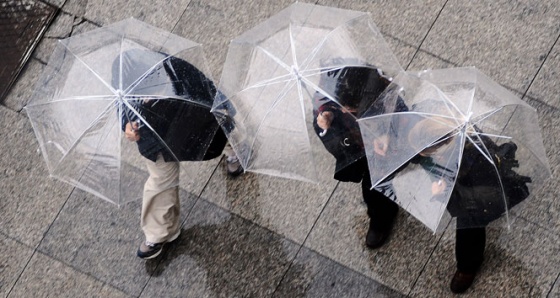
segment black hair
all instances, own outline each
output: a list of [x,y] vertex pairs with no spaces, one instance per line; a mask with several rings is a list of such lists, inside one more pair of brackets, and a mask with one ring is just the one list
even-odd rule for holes
[[388,79],[381,75],[381,71],[374,67],[360,66],[351,66],[331,71],[326,74],[337,78],[336,79],[335,95],[340,104],[355,109],[359,109],[361,103],[371,103],[390,83]]

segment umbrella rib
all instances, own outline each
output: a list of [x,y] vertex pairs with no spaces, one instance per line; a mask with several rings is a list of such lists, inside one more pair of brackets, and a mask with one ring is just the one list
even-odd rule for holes
[[498,108],[480,116],[480,117],[472,124],[475,125],[485,120],[490,117],[499,112],[504,108],[502,107],[500,107]]
[[476,133],[479,135],[491,137],[506,139],[512,139],[512,137],[511,136],[499,135],[487,133],[481,132],[480,133]]
[[264,80],[256,83],[239,91],[240,92],[242,92],[251,89],[258,88],[275,84],[285,83],[286,82],[294,80],[293,74],[286,74],[284,75],[278,76],[268,80]]
[[[332,101],[336,103],[342,107],[342,105],[333,97],[327,92],[307,79],[303,77],[302,76],[302,81],[309,85],[320,93],[327,98]],[[350,116],[357,120],[357,117],[352,113],[346,113]]]
[[292,24],[290,23],[288,27],[289,33],[290,43],[290,47],[292,54],[292,63],[293,63],[292,67],[294,67],[295,65],[296,70],[300,71],[299,70],[299,67],[296,54],[294,38],[293,37],[292,28]]
[[156,67],[157,66],[162,62],[172,56],[168,55],[162,59],[156,63],[155,63],[132,83],[127,89],[122,92],[126,95],[127,95],[139,85]]
[[[286,64],[271,53],[267,50],[261,46],[257,46],[255,49],[260,50],[264,53],[280,66],[289,72],[287,74],[279,76],[266,80],[261,81],[254,84],[239,91],[240,92],[254,88],[257,88],[273,84],[286,82],[290,81],[294,79],[294,75],[291,68]],[[288,79],[283,79],[286,77]]]
[[482,146],[482,147],[477,144],[469,134],[465,134],[467,139],[474,145],[477,149],[490,163],[494,165],[495,164],[488,150],[480,137],[476,132],[475,134],[474,134],[478,140],[479,140]]
[[[453,109],[450,108],[451,105],[454,109],[456,111],[463,117],[465,117],[465,114],[461,112],[461,111],[447,95],[436,86],[434,85],[435,89],[436,87],[436,92],[438,92],[445,100],[443,101],[445,105],[445,106],[450,113],[451,114],[453,114]],[[469,112],[471,111],[469,108]],[[457,118],[453,119],[456,120],[456,119]]]
[[[488,113],[482,116],[474,122],[472,124],[473,127],[478,124],[492,116],[499,112],[504,108],[502,107],[499,108]],[[512,137],[510,136],[493,134],[489,133],[482,132],[478,132],[475,130],[474,130],[477,135],[484,135],[484,136],[500,138],[507,139],[512,139]]]
[[89,65],[73,52],[67,45],[63,43],[63,44],[69,53],[74,56],[76,60],[77,60],[81,63],[89,70],[90,70],[93,75],[98,78],[100,82],[104,85],[115,94],[116,94],[116,90],[102,78],[101,77],[97,72],[92,69]]
[[59,160],[63,160],[78,144],[81,141],[85,135],[85,133],[89,130],[102,119],[102,115],[103,117],[110,109],[114,101],[112,101],[112,102],[108,104],[104,111],[99,114],[92,122],[80,135],[63,155]]
[[[301,80],[295,85],[297,85],[298,93],[300,101],[300,107],[302,111],[303,119],[303,126],[305,126],[306,120],[306,116],[304,104],[303,99],[303,93],[301,84],[302,84]],[[310,149],[311,147],[309,135],[307,129],[304,130],[305,135],[305,139]],[[315,177],[317,176],[317,170],[315,166],[314,165],[313,169]],[[313,156],[311,156],[311,159],[313,159]]]
[[[274,109],[282,100],[288,92],[288,91],[291,87],[289,86],[291,82],[288,82],[286,85],[285,90],[279,94],[277,98],[272,104],[270,108],[268,109],[257,127],[257,129],[255,132],[255,137],[252,142],[250,147],[251,151],[254,147],[257,137],[256,137],[260,131],[263,126],[265,121],[268,116]],[[249,158],[247,159],[250,159],[250,155]]]
[[304,60],[301,64],[303,68],[313,60],[323,45],[330,36],[331,35],[338,30],[341,30],[341,28],[357,18],[359,17],[355,17],[348,20],[327,33],[323,38]]
[[111,95],[88,96],[81,96],[67,97],[46,102],[30,104],[27,106],[30,107],[41,106],[50,104],[68,101],[72,101],[91,100],[114,100],[114,94],[109,94]]
[[192,104],[203,107],[207,108],[211,108],[211,106],[200,102],[195,101],[191,99],[180,96],[166,95],[141,94],[136,94],[132,95],[125,96],[134,100],[136,100],[141,98],[144,99],[172,99],[180,101],[185,101]]
[[394,116],[398,116],[408,114],[414,114],[419,115],[425,118],[434,117],[438,117],[450,119],[452,120],[457,118],[445,115],[429,113],[425,112],[411,111],[407,111],[405,112],[396,112],[377,115],[361,118],[356,121],[368,120],[383,117]]
[[268,56],[275,62],[286,70],[291,73],[292,70],[289,65],[288,65],[279,59],[267,50],[261,46],[260,45],[255,48],[258,49],[262,51]]

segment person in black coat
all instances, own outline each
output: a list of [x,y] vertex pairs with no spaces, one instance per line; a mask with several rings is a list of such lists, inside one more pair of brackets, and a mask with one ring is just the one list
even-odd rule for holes
[[[421,120],[413,126],[409,134],[409,141],[411,145],[418,144],[418,139],[428,136],[443,136],[431,146],[421,151],[411,162],[421,165],[425,170],[429,172],[432,179],[432,195],[436,197],[451,193],[447,206],[448,213],[457,218],[455,252],[457,269],[452,279],[450,286],[453,293],[463,293],[472,285],[476,274],[483,262],[486,239],[486,226],[491,222],[525,199],[529,194],[527,184],[532,180],[528,177],[519,175],[511,169],[519,165],[515,157],[516,145],[512,142],[507,142],[499,146],[486,136],[479,134],[472,137],[472,141],[467,140],[464,146],[459,169],[449,167],[456,167],[455,162],[448,166],[448,159],[451,150],[458,150],[452,146],[457,145],[455,138],[456,133],[448,133],[449,129],[454,124],[443,118],[436,121],[429,119]],[[481,148],[485,148],[495,163],[493,165],[486,156],[482,154]],[[434,125],[448,121],[449,125]],[[452,191],[449,189],[453,183],[456,178]]]
[[181,59],[161,53],[135,49],[124,52],[113,63],[113,85],[118,94],[126,93],[126,99],[118,101],[122,128],[127,139],[136,142],[141,155],[145,157],[149,175],[144,187],[141,220],[141,225],[145,237],[136,254],[141,258],[146,259],[155,257],[160,254],[165,243],[175,240],[180,235],[180,204],[178,192],[179,176],[179,162],[208,160],[220,156],[228,140],[210,110],[217,91],[212,81],[193,65]]
[[363,143],[356,117],[370,105],[389,84],[389,80],[376,67],[352,66],[330,71],[324,74],[320,84],[321,89],[331,91],[338,103],[334,102],[320,93],[315,93],[314,128],[325,147],[336,159],[336,165],[334,178],[343,182],[361,183],[363,199],[367,206],[367,211],[370,221],[365,243],[369,248],[377,248],[383,245],[388,238],[398,211],[398,205],[393,201],[380,192],[371,189],[372,185]]

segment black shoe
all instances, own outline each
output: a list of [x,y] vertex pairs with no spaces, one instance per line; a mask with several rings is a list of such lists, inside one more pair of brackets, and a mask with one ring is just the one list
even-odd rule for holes
[[162,251],[164,243],[166,242],[157,243],[153,243],[148,241],[143,241],[137,251],[137,256],[143,259],[149,259],[157,257]]
[[236,177],[243,173],[245,171],[244,170],[239,160],[236,156],[232,156],[234,157],[228,157],[226,158],[226,162],[227,174],[232,177]]
[[155,243],[148,241],[143,241],[137,251],[137,256],[143,259],[151,259],[157,257],[162,252],[164,244],[172,242],[178,238],[180,234],[181,230],[180,230],[175,234],[168,240],[164,242],[159,243]]
[[388,225],[386,226],[388,227],[378,228],[380,227],[375,227],[370,223],[369,229],[366,236],[366,246],[372,249],[375,249],[380,247],[385,244],[389,236],[392,229],[392,224]]
[[472,284],[476,275],[476,273],[468,273],[457,270],[454,275],[452,279],[450,284],[450,288],[453,293],[464,293]]

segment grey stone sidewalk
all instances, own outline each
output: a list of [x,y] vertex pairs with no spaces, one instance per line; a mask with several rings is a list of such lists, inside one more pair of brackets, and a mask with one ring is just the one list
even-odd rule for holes
[[[401,210],[391,240],[379,250],[368,250],[363,243],[368,222],[359,184],[335,182],[314,189],[302,183],[248,173],[236,179],[226,178],[223,162],[215,160],[196,165],[198,189],[182,192],[182,235],[160,258],[145,262],[134,255],[142,236],[139,226],[140,203],[136,202],[118,208],[91,195],[50,178],[28,119],[22,109],[29,99],[38,76],[47,62],[57,40],[127,18],[133,17],[203,44],[214,78],[219,79],[228,44],[231,39],[289,5],[292,1],[208,0],[148,1],[136,0],[96,1],[92,0],[48,0],[60,10],[0,108],[0,246],[0,297],[402,297],[450,297],[449,282],[454,270],[454,232],[451,228],[441,235],[433,235],[417,221]],[[312,3],[370,12],[403,66],[410,70],[463,66],[475,66],[536,108],[554,176],[535,196],[544,202],[518,218],[510,231],[490,230],[488,234],[486,260],[473,286],[463,297],[560,297],[560,201],[556,200],[559,185],[560,111],[560,0],[529,1],[491,0],[410,0],[376,1],[355,0],[329,1],[325,0]]]

